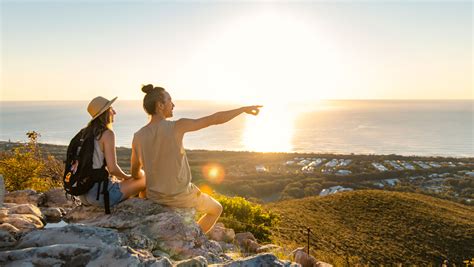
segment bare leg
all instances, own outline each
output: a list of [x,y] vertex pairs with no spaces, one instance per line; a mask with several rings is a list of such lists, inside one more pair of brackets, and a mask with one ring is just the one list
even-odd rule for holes
[[123,195],[123,199],[126,199],[139,193],[144,190],[146,185],[146,181],[144,178],[140,178],[136,179],[133,178],[131,179],[120,182],[120,191],[121,191]]
[[213,198],[208,196],[209,199],[206,204],[206,208],[205,210],[206,214],[204,215],[198,220],[198,224],[199,224],[203,232],[205,233],[209,232],[217,221],[221,214],[223,210],[222,205],[214,199]]

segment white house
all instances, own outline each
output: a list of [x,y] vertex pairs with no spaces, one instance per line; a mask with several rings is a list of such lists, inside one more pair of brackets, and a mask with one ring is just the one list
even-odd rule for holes
[[389,170],[386,168],[386,167],[379,163],[373,162],[372,165],[373,166],[378,170],[382,172],[385,171]]
[[336,173],[336,175],[344,176],[345,175],[349,175],[353,173],[349,170],[338,170]]
[[387,179],[383,180],[386,184],[390,186],[394,186],[400,182],[400,180],[398,179]]
[[267,170],[265,166],[263,165],[258,165],[254,168],[256,168],[256,170],[258,173],[267,172]]
[[325,196],[333,194],[340,192],[349,191],[353,191],[353,189],[351,188],[347,188],[340,186],[336,186],[328,188],[322,190],[319,194],[319,196]]

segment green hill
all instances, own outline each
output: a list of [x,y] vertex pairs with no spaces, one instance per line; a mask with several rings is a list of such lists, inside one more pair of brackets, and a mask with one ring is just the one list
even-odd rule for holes
[[274,242],[291,246],[304,246],[307,241],[307,231],[295,231],[287,228],[311,228],[311,253],[321,260],[340,266],[352,266],[356,264],[381,265],[379,264],[428,265],[439,266],[446,259],[458,266],[464,266],[463,261],[474,257],[474,208],[460,204],[419,194],[382,191],[374,190],[362,190],[340,193],[324,197],[311,197],[268,204],[266,207],[280,215],[279,228],[274,228],[273,233]]

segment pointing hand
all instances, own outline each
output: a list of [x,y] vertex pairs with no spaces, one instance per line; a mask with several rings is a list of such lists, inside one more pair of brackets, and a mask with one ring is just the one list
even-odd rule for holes
[[259,114],[260,108],[264,107],[261,105],[256,105],[254,106],[249,106],[243,107],[244,112],[248,114],[254,115],[255,116]]

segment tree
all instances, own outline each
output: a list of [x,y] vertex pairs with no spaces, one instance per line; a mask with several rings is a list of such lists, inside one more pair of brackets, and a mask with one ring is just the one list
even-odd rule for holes
[[27,189],[33,189],[39,191],[46,191],[54,187],[58,187],[62,186],[63,164],[52,156],[43,154],[38,144],[40,134],[34,131],[31,131],[26,134],[29,140],[27,143],[21,143],[10,151],[0,153],[0,173],[4,175],[5,186],[6,190],[11,191]]

